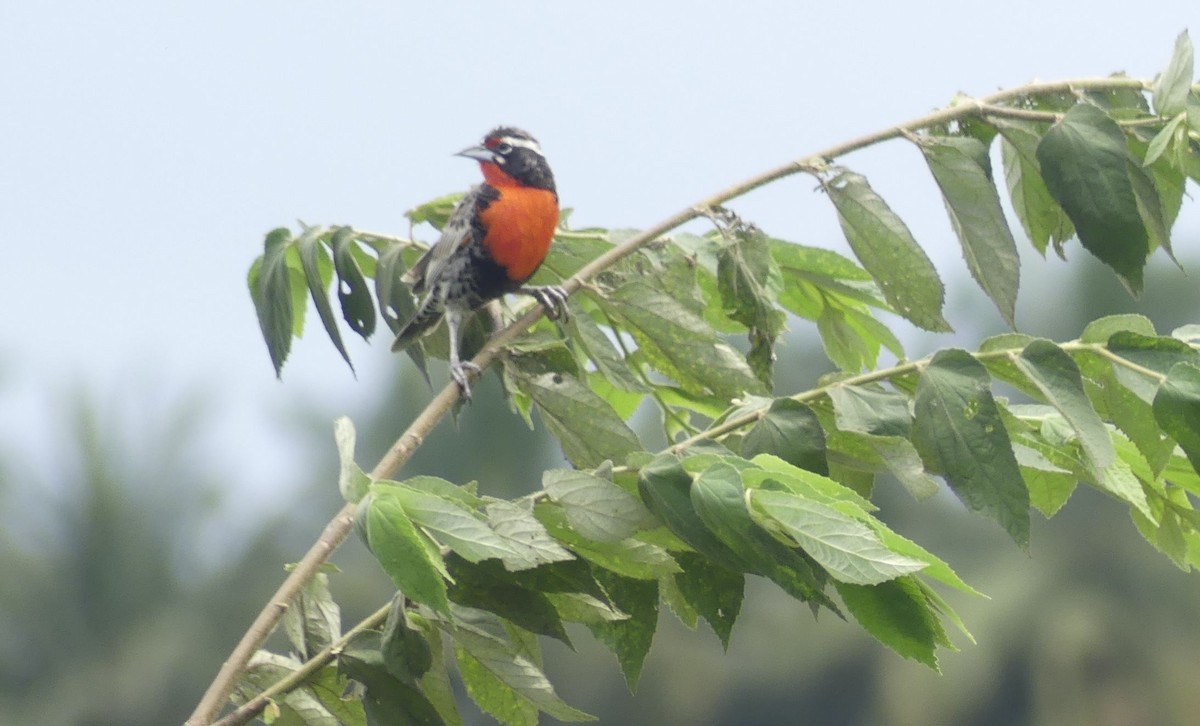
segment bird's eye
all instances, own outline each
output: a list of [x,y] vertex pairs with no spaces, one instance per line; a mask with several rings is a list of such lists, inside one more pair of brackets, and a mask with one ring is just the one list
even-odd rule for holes
[[513,149],[512,145],[507,142],[500,142],[495,148],[495,152],[502,154],[509,154]]

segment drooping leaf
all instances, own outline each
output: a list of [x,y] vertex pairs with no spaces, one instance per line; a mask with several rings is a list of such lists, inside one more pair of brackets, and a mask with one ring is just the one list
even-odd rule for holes
[[385,496],[379,497],[373,495],[360,502],[360,508],[365,507],[365,524],[367,544],[377,560],[403,593],[412,600],[425,604],[439,612],[449,613],[449,606],[445,583],[440,572],[441,564],[431,561],[431,554],[397,498]]
[[1162,116],[1174,116],[1185,111],[1187,98],[1193,83],[1193,47],[1186,29],[1176,39],[1172,55],[1167,67],[1154,82],[1152,97],[1155,111]]
[[726,650],[728,650],[732,628],[739,614],[743,602],[745,578],[742,573],[717,565],[702,555],[689,552],[682,552],[675,555],[683,571],[675,576],[674,580],[680,592],[687,602],[712,628]]
[[559,373],[543,373],[536,375],[519,375],[516,379],[518,387],[536,403],[547,427],[559,441],[567,458],[577,466],[587,468],[597,466],[606,460],[622,460],[631,452],[641,448],[637,437],[606,401],[574,377]]
[[741,229],[734,234],[731,243],[724,246],[719,253],[717,273],[718,289],[725,315],[748,328],[751,345],[748,361],[757,376],[768,388],[772,387],[774,355],[773,351],[774,341],[784,329],[785,316],[776,305],[780,273],[771,256],[768,237],[756,229]]
[[624,576],[639,579],[656,580],[679,571],[679,567],[664,547],[632,537],[614,542],[605,542],[586,538],[570,527],[561,507],[547,503],[539,503],[535,508],[535,515],[553,537],[577,555],[598,566]]
[[1171,367],[1166,380],[1161,384],[1153,404],[1153,411],[1156,419],[1165,432],[1175,439],[1186,454],[1194,470],[1200,473],[1200,368],[1190,363],[1179,363]]
[[691,496],[692,479],[676,456],[663,453],[641,469],[639,476],[639,492],[645,505],[676,535],[691,547],[716,563],[732,571],[740,573],[750,569],[750,565],[731,549],[706,527],[697,514],[693,506]]
[[340,608],[330,594],[326,572],[318,572],[301,590],[292,601],[284,614],[283,623],[284,629],[292,646],[305,659],[311,658],[327,647],[341,635],[341,625]]
[[900,655],[917,661],[936,671],[940,671],[935,652],[937,644],[946,638],[944,632],[917,582],[911,576],[875,585],[858,585],[835,582],[838,593],[851,614],[867,632]]
[[[375,280],[376,299],[380,314],[394,336],[416,312],[416,305],[412,295],[402,278],[407,269],[403,256],[405,245],[393,244],[379,254]],[[428,384],[429,378],[422,346],[414,344],[407,347],[405,352],[419,369]]]
[[943,474],[951,487],[967,506],[996,520],[1020,546],[1027,547],[1029,535],[1029,498],[1009,439],[990,389],[990,377],[984,367],[964,350],[946,349],[937,353],[921,376],[916,393],[913,441],[923,458]]
[[261,330],[269,353],[278,378],[290,350],[293,330],[293,306],[289,273],[285,255],[292,241],[291,234],[287,228],[276,228],[266,235],[263,255],[250,270],[248,282]]
[[550,469],[543,473],[543,486],[551,499],[561,505],[572,528],[584,537],[601,542],[615,542],[626,539],[639,530],[653,528],[661,522],[634,496],[609,480],[578,470]]
[[639,350],[655,368],[694,392],[709,391],[728,400],[746,393],[765,393],[765,387],[754,375],[744,357],[717,338],[714,332],[705,322],[675,299],[644,279],[634,279],[622,285],[599,302],[624,324],[638,342]]
[[1015,327],[1015,307],[1019,281],[1019,260],[1015,243],[1001,207],[999,195],[992,180],[992,172],[987,147],[976,138],[924,136],[918,144],[940,189],[954,230],[960,242],[970,273],[993,301],[1010,327]]
[[1057,248],[1074,234],[1074,227],[1066,214],[1050,194],[1042,177],[1036,151],[1043,132],[1042,127],[1029,122],[989,117],[989,122],[995,125],[1002,137],[1001,154],[1009,194],[1016,214],[1030,240],[1042,255],[1052,241]]
[[339,490],[346,502],[357,503],[368,492],[371,480],[358,466],[354,459],[356,435],[353,423],[349,417],[343,416],[334,421],[334,436],[339,458]]
[[807,405],[788,398],[774,399],[767,412],[746,434],[742,440],[740,451],[743,457],[750,458],[760,454],[771,454],[797,467],[822,474],[828,474],[824,432],[814,412]]
[[1112,463],[1116,456],[1107,428],[1093,407],[1085,392],[1079,369],[1072,358],[1055,344],[1047,340],[1040,339],[1031,342],[1015,362],[1036,386],[1048,402],[1059,411],[1075,431],[1093,472],[1098,479],[1102,476],[1101,472]]
[[530,706],[562,721],[580,721],[595,720],[592,716],[569,706],[558,697],[550,683],[537,665],[506,641],[474,628],[458,627],[450,632],[455,642],[460,671],[468,693],[482,709],[506,723],[536,724],[536,711],[530,723],[525,709]]
[[823,185],[838,211],[839,222],[855,254],[879,285],[881,292],[894,310],[922,328],[932,331],[950,331],[950,326],[943,317],[944,287],[932,264],[902,221],[871,188],[861,175],[844,171]]
[[746,506],[745,495],[738,470],[728,463],[719,462],[707,468],[694,482],[691,489],[691,500],[696,513],[707,528],[751,566],[753,572],[766,576],[795,598],[816,605],[824,605],[833,609],[833,604],[823,590],[824,583],[817,571],[793,549],[780,542],[756,524]]
[[608,337],[588,314],[571,315],[566,324],[571,334],[572,341],[580,345],[602,375],[615,386],[625,391],[636,392],[644,392],[647,388],[630,369],[626,361],[618,352]]
[[1072,107],[1060,122],[1047,131],[1037,149],[1037,156],[1047,188],[1071,219],[1085,248],[1118,273],[1134,293],[1141,292],[1142,273],[1149,250],[1149,240],[1139,212],[1137,198],[1128,174],[1129,155],[1123,133],[1116,122],[1096,107],[1081,103]]
[[502,558],[506,568],[515,571],[529,569],[543,564],[570,560],[574,557],[546,532],[545,528],[528,510],[517,504],[501,500],[497,500],[487,503],[486,510],[489,523],[497,534],[506,541],[512,553]]
[[448,591],[449,598],[460,605],[487,611],[498,615],[531,632],[555,638],[570,646],[571,642],[565,630],[561,616],[544,593],[523,587],[515,582],[499,562],[489,560],[475,564],[457,556],[447,558],[447,567],[453,579]]
[[391,675],[403,682],[414,685],[429,671],[433,664],[433,651],[425,632],[410,626],[406,611],[404,595],[398,593],[393,599],[393,603],[381,635],[380,644],[380,653],[383,664]]
[[369,338],[374,332],[376,322],[374,304],[362,271],[354,255],[354,231],[350,226],[336,228],[330,240],[338,288],[338,295],[344,319],[353,331],[365,339]]
[[477,562],[491,558],[498,558],[506,561],[522,559],[508,540],[497,533],[481,514],[445,496],[414,488],[404,483],[386,482],[386,488],[381,486],[376,488],[400,503],[409,519],[431,534],[439,543],[448,547],[468,561]]
[[327,290],[331,275],[329,256],[320,242],[321,228],[313,227],[305,230],[296,240],[295,245],[302,264],[305,280],[318,315],[327,334],[337,350],[353,371],[353,366],[343,342],[328,296]]
[[598,640],[610,648],[616,655],[630,692],[635,693],[645,659],[650,649],[658,620],[659,587],[657,582],[622,577],[615,574],[598,571],[596,575],[600,583],[616,606],[629,615],[627,619],[592,624],[588,627]]
[[781,491],[755,490],[749,496],[751,510],[769,518],[837,580],[860,585],[876,584],[925,568],[927,563],[890,551],[869,527],[824,504]]
[[419,689],[403,682],[392,675],[384,664],[380,648],[379,633],[366,630],[353,640],[338,656],[338,666],[341,672],[366,686],[363,702],[369,723],[378,724],[402,723],[417,726],[441,726],[444,722],[435,707]]

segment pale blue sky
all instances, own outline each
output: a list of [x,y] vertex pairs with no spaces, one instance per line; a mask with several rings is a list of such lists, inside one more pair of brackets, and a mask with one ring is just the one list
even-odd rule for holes
[[[0,307],[0,445],[53,461],[55,408],[75,386],[99,390],[101,398],[170,401],[198,388],[207,392],[217,423],[206,445],[235,457],[237,477],[230,484],[250,500],[295,482],[275,413],[302,399],[332,419],[378,393],[396,371],[383,340],[348,342],[360,372],[356,381],[317,330],[295,346],[281,383],[275,380],[243,282],[266,230],[298,219],[404,233],[407,207],[476,182],[475,167],[450,155],[499,122],[525,126],[542,139],[577,225],[643,226],[753,173],[942,105],[958,91],[978,95],[1033,79],[1055,79],[1120,71],[1147,77],[1165,66],[1176,34],[1199,17],[1195,2],[961,3],[604,2],[562,3],[242,2],[8,2],[0,6],[0,214],[5,237]],[[915,150],[901,143],[848,158],[907,220],[948,278],[966,272],[928,173]],[[762,190],[735,207],[778,237],[844,249],[832,212],[806,178]],[[1189,210],[1179,228],[1195,241],[1198,215]],[[971,327],[951,309],[952,324]]]

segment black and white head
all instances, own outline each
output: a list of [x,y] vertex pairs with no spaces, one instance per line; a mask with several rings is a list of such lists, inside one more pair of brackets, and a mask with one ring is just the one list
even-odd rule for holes
[[459,155],[479,161],[486,180],[491,184],[498,186],[515,184],[523,186],[555,191],[554,177],[538,142],[531,134],[518,128],[501,126],[488,133],[481,144],[461,151]]

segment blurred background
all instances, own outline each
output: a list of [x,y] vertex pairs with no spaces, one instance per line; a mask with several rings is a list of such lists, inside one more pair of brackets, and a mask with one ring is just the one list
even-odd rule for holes
[[[1019,0],[1002,5],[727,2],[489,3],[300,2],[106,3],[0,3],[0,216],[5,236],[0,291],[0,724],[147,725],[181,723],[259,607],[339,505],[331,423],[344,413],[359,426],[359,462],[368,468],[431,395],[411,365],[381,342],[348,341],[356,378],[316,328],[295,345],[281,382],[273,373],[243,281],[268,229],[301,221],[407,234],[404,209],[476,182],[475,166],[450,156],[499,123],[526,126],[543,141],[575,226],[642,227],[758,171],[942,106],[957,92],[978,95],[1025,82],[1124,72],[1148,78],[1166,65],[1176,35],[1196,19],[1194,2],[1096,0],[1084,11]],[[1140,539],[1121,505],[1082,490],[1051,523],[1036,520],[1029,557],[994,527],[943,496],[919,505],[888,481],[878,496],[890,524],[944,558],[991,600],[949,596],[979,642],[942,656],[942,676],[892,654],[849,624],[812,615],[766,583],[754,581],[727,655],[709,630],[690,633],[665,613],[636,698],[627,694],[614,658],[581,632],[578,653],[547,643],[547,671],[565,700],[613,724],[1186,724],[1200,711],[1200,579],[1177,570]],[[1069,263],[1040,259],[1026,243],[1018,323],[1027,332],[1067,340],[1098,315],[1136,310],[1163,330],[1200,319],[1200,288],[1157,254],[1138,302],[1072,242]],[[957,335],[929,337],[897,322],[911,358],[949,344],[971,346],[1004,324],[969,278],[932,180],[917,150],[896,142],[846,158],[908,223],[948,282],[947,315]],[[505,497],[531,490],[562,455],[542,430],[526,431],[489,378],[456,428],[445,422],[402,474],[431,473]],[[777,237],[847,251],[832,209],[809,178],[796,177],[738,200],[733,209]],[[349,623],[373,610],[389,595],[389,582],[352,539],[337,555],[332,585]],[[811,324],[795,320],[781,355],[779,391],[806,388],[827,366]],[[1200,213],[1189,199],[1175,229],[1175,249],[1186,268],[1200,267]],[[465,705],[469,723],[488,722]]]

